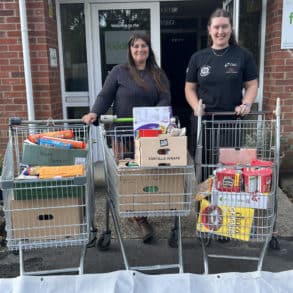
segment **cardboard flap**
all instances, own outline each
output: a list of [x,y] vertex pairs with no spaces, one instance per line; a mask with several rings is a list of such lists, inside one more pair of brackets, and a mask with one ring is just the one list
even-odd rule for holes
[[241,149],[235,148],[220,148],[219,151],[219,163],[226,164],[232,163],[235,164],[250,164],[252,160],[256,159],[257,155],[257,150],[254,148],[239,148]]

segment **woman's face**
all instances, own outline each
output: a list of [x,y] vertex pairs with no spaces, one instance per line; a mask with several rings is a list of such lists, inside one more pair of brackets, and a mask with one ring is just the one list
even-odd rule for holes
[[133,44],[130,48],[132,57],[136,66],[141,68],[142,69],[143,69],[146,63],[147,58],[149,57],[149,47],[145,41],[141,39],[136,39]]
[[211,23],[208,27],[208,32],[211,38],[213,43],[212,46],[214,49],[221,49],[227,47],[229,44],[229,40],[231,36],[232,32],[232,28],[228,17],[215,17],[211,19]]

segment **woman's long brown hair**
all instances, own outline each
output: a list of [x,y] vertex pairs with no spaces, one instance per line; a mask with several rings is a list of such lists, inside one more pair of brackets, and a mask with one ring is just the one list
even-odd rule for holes
[[[138,84],[144,88],[147,89],[148,86],[140,76],[137,69],[136,68],[135,63],[131,54],[131,50],[130,50],[136,40],[140,39],[142,40],[148,45],[149,49],[149,55],[146,61],[146,67],[145,69],[150,72],[156,84],[157,88],[160,92],[167,92],[168,90],[168,86],[164,83],[162,79],[162,75],[166,75],[165,74],[162,69],[161,70],[157,64],[154,53],[151,46],[150,39],[148,35],[143,33],[134,33],[130,38],[128,42],[128,66],[130,73],[133,78],[137,83]],[[167,81],[167,76],[166,79]]]

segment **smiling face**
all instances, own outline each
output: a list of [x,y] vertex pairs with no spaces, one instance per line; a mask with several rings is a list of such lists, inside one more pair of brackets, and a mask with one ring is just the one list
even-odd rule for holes
[[130,48],[131,54],[132,57],[134,62],[137,69],[144,69],[146,64],[146,61],[149,56],[149,47],[147,43],[144,40],[140,39],[136,39],[133,43]]
[[213,17],[209,26],[208,27],[208,32],[212,40],[212,48],[217,49],[222,49],[226,48],[229,44],[229,42],[232,32],[232,27],[230,21],[228,17]]

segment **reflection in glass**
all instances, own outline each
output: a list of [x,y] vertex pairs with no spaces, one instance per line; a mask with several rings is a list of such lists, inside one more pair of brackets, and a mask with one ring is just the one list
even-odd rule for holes
[[62,43],[64,63],[65,87],[65,91],[88,91],[87,57],[86,54],[85,28],[84,11],[84,4],[60,4],[61,19],[61,23]]
[[134,31],[146,32],[150,33],[150,9],[113,9],[109,10],[99,10],[99,17],[100,42],[101,52],[102,78],[103,83],[108,73],[114,65],[124,63],[127,61],[127,43],[130,36]]
[[261,31],[261,14],[262,0],[250,0],[246,1],[240,1],[239,32],[239,44],[244,47],[251,51],[256,59],[257,65],[259,65],[259,61],[260,57],[259,55],[260,51]]

